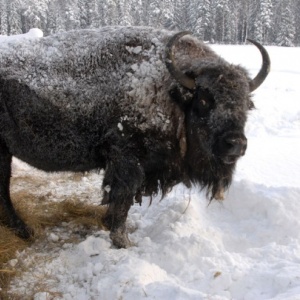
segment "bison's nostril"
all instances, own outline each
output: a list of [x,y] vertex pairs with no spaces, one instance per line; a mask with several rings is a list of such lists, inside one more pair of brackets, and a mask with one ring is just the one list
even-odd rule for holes
[[226,138],[224,141],[225,146],[227,149],[227,155],[235,155],[237,156],[244,155],[247,145],[247,139],[245,138]]
[[236,145],[237,141],[237,139],[230,138],[226,138],[228,139],[225,139],[225,142],[228,147],[229,148],[234,147]]

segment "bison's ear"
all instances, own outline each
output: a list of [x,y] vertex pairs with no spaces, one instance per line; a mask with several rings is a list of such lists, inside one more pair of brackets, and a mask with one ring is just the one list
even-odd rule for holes
[[183,87],[182,86],[174,85],[174,87],[173,85],[169,91],[169,94],[172,101],[176,103],[180,108],[181,110],[185,111],[188,106],[190,103],[193,97],[193,94]]

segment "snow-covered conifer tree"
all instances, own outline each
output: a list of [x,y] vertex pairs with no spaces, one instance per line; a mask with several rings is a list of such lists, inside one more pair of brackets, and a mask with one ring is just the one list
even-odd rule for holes
[[277,25],[281,25],[277,27],[278,32],[277,30],[276,44],[282,46],[287,46],[289,47],[294,46],[295,32],[295,25],[294,8],[293,3],[294,5],[294,1],[290,0],[282,0],[279,4],[279,10],[280,14],[277,18]]
[[21,34],[22,32],[21,16],[19,12],[19,11],[21,7],[21,1],[19,0],[12,1],[6,0],[6,14],[7,20],[6,25],[7,23],[7,33],[8,35]]
[[263,43],[269,41],[269,37],[270,31],[272,24],[272,14],[273,16],[272,7],[273,7],[272,0],[261,0],[259,4],[258,2],[258,7],[257,12],[255,16],[254,27],[254,35],[256,39],[257,40],[262,42]]
[[6,35],[7,33],[8,24],[7,13],[6,4],[6,0],[0,0],[0,34],[2,35]]
[[229,0],[217,0],[215,1],[216,9],[216,36],[217,41],[223,43],[227,40],[228,36],[228,29],[229,31],[228,24],[228,20],[230,15]]

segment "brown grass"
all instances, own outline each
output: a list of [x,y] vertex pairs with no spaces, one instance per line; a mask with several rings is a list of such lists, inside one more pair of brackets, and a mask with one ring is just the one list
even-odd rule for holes
[[[16,209],[26,223],[34,229],[35,235],[31,241],[26,242],[14,235],[11,231],[0,225],[0,300],[13,299],[25,299],[7,293],[9,285],[12,278],[21,271],[7,262],[16,257],[17,253],[22,251],[31,245],[46,239],[46,228],[60,227],[66,225],[62,223],[76,224],[82,226],[87,229],[97,228],[104,229],[101,219],[105,212],[105,207],[93,205],[89,205],[80,201],[78,196],[71,197],[60,202],[48,202],[46,196],[38,196],[25,190],[21,190],[12,194],[12,199]],[[27,176],[19,179],[24,180],[25,186],[29,185],[37,190],[41,187],[41,182],[36,181]],[[76,242],[76,240],[70,234],[70,242]],[[15,178],[12,183],[17,183]],[[30,188],[29,191],[35,191]]]

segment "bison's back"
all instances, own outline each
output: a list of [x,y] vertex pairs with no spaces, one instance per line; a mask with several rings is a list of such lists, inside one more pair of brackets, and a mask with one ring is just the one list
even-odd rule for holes
[[[145,51],[151,49],[151,41],[156,35],[147,29],[138,29],[123,27],[106,27],[101,29],[73,31],[58,34],[44,38],[30,38],[20,41],[16,40],[0,46],[1,73],[26,83],[40,95],[45,95],[47,99],[60,106],[66,105],[73,101],[88,101],[93,98],[91,94],[96,90],[99,96],[99,86],[103,95],[109,95],[113,96],[114,92],[130,71],[131,66],[140,61],[147,59]],[[73,94],[73,99],[67,97]]]
[[[149,97],[155,97],[157,102],[161,98],[156,94],[159,89],[171,80],[165,66],[164,57],[165,46],[170,37],[174,32],[146,27],[104,27],[99,29],[80,30],[60,33],[43,38],[31,38],[4,43],[0,47],[0,75],[9,78],[14,78],[27,84],[40,96],[60,107],[80,106],[81,109],[88,109],[98,101],[111,101],[117,99],[119,104],[123,99],[134,98],[135,102],[143,102],[143,106],[149,106]],[[191,36],[182,40],[175,52],[178,59],[178,65],[192,65],[196,58],[200,58],[210,50]]]

